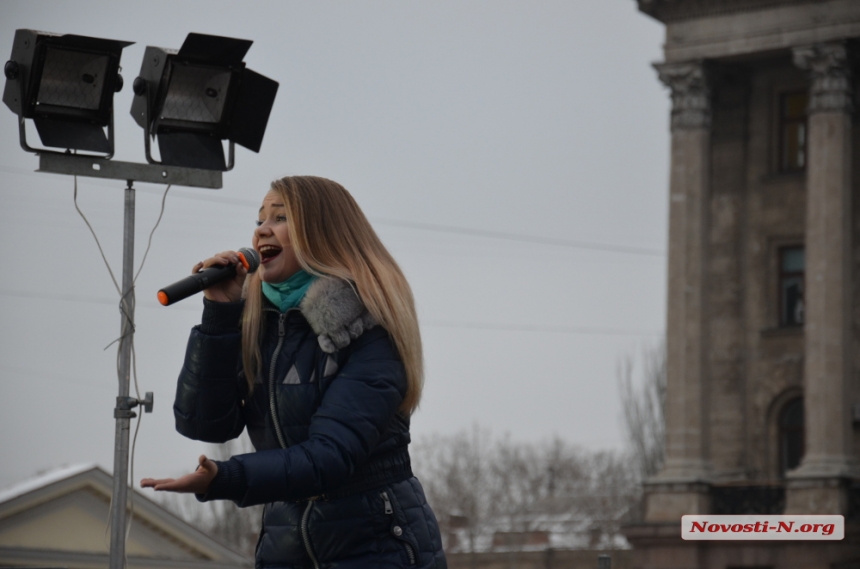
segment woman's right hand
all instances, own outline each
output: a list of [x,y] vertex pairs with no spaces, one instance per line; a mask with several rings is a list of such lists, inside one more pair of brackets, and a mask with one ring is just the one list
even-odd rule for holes
[[236,276],[231,279],[221,281],[203,290],[203,294],[208,300],[216,302],[236,302],[240,300],[244,282],[247,275],[247,271],[241,262],[237,251],[224,251],[213,256],[195,265],[192,270],[192,274],[196,273],[203,269],[215,266],[223,266],[232,264],[236,266]]

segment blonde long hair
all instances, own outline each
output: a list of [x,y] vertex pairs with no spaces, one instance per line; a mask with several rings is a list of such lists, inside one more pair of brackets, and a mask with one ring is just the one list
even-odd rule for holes
[[[309,273],[343,279],[353,284],[362,302],[372,316],[390,335],[404,365],[407,379],[407,391],[399,410],[407,416],[418,406],[423,386],[423,355],[417,316],[410,286],[396,262],[382,243],[352,196],[340,184],[324,178],[309,176],[292,176],[273,181],[270,188],[282,197],[288,221],[289,236],[299,264]],[[260,344],[263,328],[261,279],[257,273],[248,278],[242,326],[242,354],[244,371],[251,390],[262,363]]]

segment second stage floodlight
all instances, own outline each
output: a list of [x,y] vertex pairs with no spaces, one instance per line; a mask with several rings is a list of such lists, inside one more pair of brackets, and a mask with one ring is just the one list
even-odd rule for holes
[[68,34],[60,35],[19,28],[15,35],[11,57],[4,67],[6,82],[2,101],[19,116],[19,134],[21,145],[28,152],[45,152],[29,146],[26,140],[25,119],[32,119],[43,145],[48,147],[104,153],[109,157],[113,155],[113,95],[122,88],[123,80],[119,73],[122,48],[134,43]]
[[[222,171],[232,169],[234,162],[234,143],[259,152],[265,130],[278,87],[278,83],[247,68],[242,60],[253,42],[248,40],[190,33],[179,51],[147,46],[140,73],[133,86],[135,94],[130,113],[145,132],[147,161],[155,164],[150,148],[151,137],[157,137],[162,164]],[[225,161],[222,140],[229,140],[229,162]]]

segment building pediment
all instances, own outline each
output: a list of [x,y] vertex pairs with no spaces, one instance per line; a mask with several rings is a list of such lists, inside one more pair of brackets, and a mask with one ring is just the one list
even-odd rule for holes
[[[112,490],[112,477],[97,466],[79,466],[56,471],[0,493],[0,562],[17,566],[58,566],[82,568],[107,567],[110,551],[108,523]],[[250,561],[174,515],[144,495],[134,492],[134,517],[126,548],[130,568],[199,568],[237,569],[250,566]]]

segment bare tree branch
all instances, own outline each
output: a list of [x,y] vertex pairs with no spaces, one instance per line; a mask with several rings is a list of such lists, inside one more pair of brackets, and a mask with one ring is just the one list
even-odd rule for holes
[[417,443],[413,451],[415,469],[424,484],[431,505],[439,518],[446,549],[474,554],[486,551],[503,551],[514,557],[525,548],[574,547],[614,548],[627,546],[620,532],[620,523],[629,513],[638,496],[636,469],[629,460],[617,453],[585,451],[571,446],[558,438],[537,445],[515,442],[509,436],[494,439],[488,432],[475,427],[472,432],[443,437],[436,436]]
[[665,452],[665,411],[666,389],[666,368],[665,345],[661,344],[656,348],[644,350],[642,358],[643,376],[638,388],[634,386],[634,358],[629,355],[620,359],[617,368],[617,376],[623,411],[623,420],[627,436],[627,441],[636,463],[639,477],[643,481],[657,473],[662,466]]

